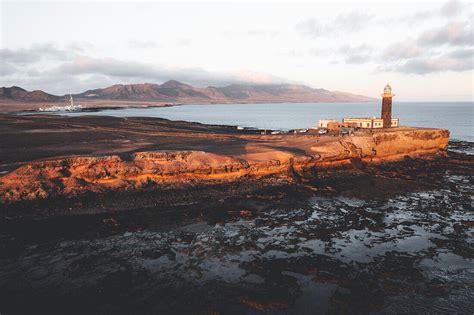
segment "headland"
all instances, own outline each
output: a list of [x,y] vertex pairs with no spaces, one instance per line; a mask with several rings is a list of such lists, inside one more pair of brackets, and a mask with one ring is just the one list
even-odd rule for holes
[[[151,202],[155,204],[160,202],[167,203],[167,198],[197,190],[197,195],[205,195],[209,191],[216,196],[238,193],[246,194],[257,189],[287,185],[297,185],[319,190],[317,182],[342,173],[364,173],[364,169],[390,163],[398,163],[407,159],[418,159],[431,160],[445,156],[449,138],[449,131],[441,129],[402,127],[397,128],[358,130],[351,135],[342,136],[294,133],[271,135],[263,135],[257,130],[239,130],[232,126],[219,126],[152,118],[125,118],[88,116],[70,117],[43,115],[18,116],[14,115],[0,115],[1,140],[0,191],[1,209],[10,210],[36,202],[79,198],[95,199],[113,192],[123,195],[141,193],[162,197]],[[138,198],[134,203],[146,206],[150,198]],[[96,203],[93,209],[77,211],[108,211],[113,207],[98,209]],[[224,194],[216,193],[222,188]],[[131,203],[124,203],[124,208]]]

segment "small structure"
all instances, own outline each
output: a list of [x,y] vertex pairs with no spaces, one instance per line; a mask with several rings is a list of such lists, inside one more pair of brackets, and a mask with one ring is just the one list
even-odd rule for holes
[[319,120],[318,124],[318,128],[328,128],[328,124],[336,122],[337,124],[337,120],[331,119],[323,119]]
[[351,127],[342,127],[340,130],[339,134],[340,136],[351,135],[351,136],[354,135],[355,128]]
[[[382,118],[370,117],[361,117],[359,118],[344,118],[343,121],[345,123],[351,123],[355,124],[355,127],[365,129],[373,129],[384,128],[383,120]],[[395,118],[391,119],[391,127],[398,127],[399,125],[399,119]]]
[[356,128],[357,126],[357,124],[353,122],[348,122],[342,121],[344,122],[335,121],[333,122],[328,123],[327,128],[329,130],[334,131],[338,131],[342,128]]

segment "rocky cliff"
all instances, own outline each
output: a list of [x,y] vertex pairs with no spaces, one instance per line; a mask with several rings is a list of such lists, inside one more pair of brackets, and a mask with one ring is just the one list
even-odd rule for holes
[[[350,165],[354,163],[375,164],[400,161],[406,157],[419,158],[431,158],[444,154],[448,144],[449,131],[440,129],[397,128],[389,131],[357,132],[354,136],[336,137],[319,137],[311,135],[297,136],[290,135],[270,136],[250,136],[246,138],[247,143],[244,152],[226,154],[225,143],[218,153],[195,150],[164,150],[141,152],[136,152],[125,158],[117,155],[97,156],[78,156],[26,163],[14,170],[0,177],[0,202],[9,203],[24,200],[31,200],[59,196],[79,196],[87,192],[100,193],[113,190],[130,191],[145,189],[182,188],[258,180],[277,179],[284,182],[311,180],[318,180],[318,171]],[[283,143],[291,143],[292,148],[281,149]],[[268,144],[274,144],[270,149]]]

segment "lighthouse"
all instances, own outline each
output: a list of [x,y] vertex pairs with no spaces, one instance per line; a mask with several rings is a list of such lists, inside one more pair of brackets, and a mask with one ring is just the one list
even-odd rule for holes
[[392,98],[395,94],[392,94],[391,85],[387,84],[384,89],[384,93],[382,95],[382,108],[381,117],[383,121],[383,128],[391,128],[392,126]]
[[396,95],[392,93],[391,87],[388,83],[384,88],[384,92],[382,95],[382,106],[381,117],[352,117],[344,118],[342,124],[335,121],[321,120],[319,125],[321,129],[325,127],[330,130],[335,128],[333,126],[345,127],[363,129],[373,129],[390,128],[399,127],[399,119],[395,118],[392,118],[392,97]]

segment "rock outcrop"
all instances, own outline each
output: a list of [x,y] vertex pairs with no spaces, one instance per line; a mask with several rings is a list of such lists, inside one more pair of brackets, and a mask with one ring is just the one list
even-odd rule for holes
[[[291,135],[247,137],[255,143],[247,143],[245,153],[230,154],[192,150],[162,150],[133,153],[128,159],[117,155],[99,156],[79,156],[26,163],[18,168],[0,177],[0,202],[9,203],[24,200],[31,200],[59,196],[78,196],[87,192],[98,193],[114,190],[137,190],[144,189],[181,188],[276,178],[284,182],[311,180],[317,180],[318,170],[342,167],[356,162],[368,164],[375,164],[399,161],[406,157],[419,158],[431,158],[444,154],[448,144],[449,134],[448,130],[436,129],[399,128],[391,130],[369,131],[357,132],[354,136],[336,137],[320,137],[309,135],[295,137]],[[293,151],[279,149],[282,143],[291,143]],[[274,147],[263,151],[259,148],[268,146],[272,142]],[[224,143],[221,151],[226,152]]]

